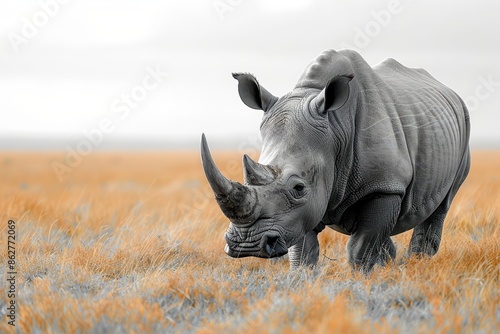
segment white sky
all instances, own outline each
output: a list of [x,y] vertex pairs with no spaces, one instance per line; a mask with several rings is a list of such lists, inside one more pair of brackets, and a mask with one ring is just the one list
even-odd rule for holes
[[[500,38],[499,6],[495,1],[365,0],[354,1],[270,0],[193,0],[184,1],[136,0],[69,0],[55,8],[56,0],[4,1],[0,3],[0,136],[4,140],[2,147],[9,147],[4,138],[27,138],[36,142],[41,138],[83,138],[83,132],[98,128],[103,119],[110,119],[114,126],[104,139],[113,138],[198,141],[202,131],[210,138],[242,138],[258,134],[261,112],[249,109],[239,101],[236,82],[230,72],[241,71],[254,73],[262,84],[275,95],[282,95],[291,89],[308,63],[325,49],[353,46],[373,65],[391,56],[408,66],[425,68],[439,80],[456,90],[469,103],[472,121],[472,142],[474,146],[500,146]],[[127,108],[120,100],[123,94],[140,93],[142,82],[148,73],[146,68],[157,68],[170,75],[153,89],[124,117]],[[14,35],[23,37],[23,28],[29,35],[16,51],[11,42]],[[26,28],[26,21],[40,25],[35,33]],[[42,12],[43,3],[52,12],[50,17]],[[363,31],[369,35],[363,40],[358,31]]]

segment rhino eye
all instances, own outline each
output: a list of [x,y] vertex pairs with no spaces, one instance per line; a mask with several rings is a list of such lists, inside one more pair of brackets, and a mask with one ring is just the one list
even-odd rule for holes
[[293,197],[298,198],[302,197],[305,193],[305,188],[304,184],[300,183],[297,183],[293,188],[291,192],[293,196]]
[[297,184],[293,189],[298,192],[302,192],[304,189],[304,185],[302,184]]

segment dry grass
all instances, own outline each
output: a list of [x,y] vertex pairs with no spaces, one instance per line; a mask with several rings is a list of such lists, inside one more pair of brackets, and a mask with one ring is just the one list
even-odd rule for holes
[[[287,260],[232,259],[223,254],[223,234],[228,224],[217,207],[202,174],[198,153],[96,153],[86,157],[81,165],[59,183],[50,166],[55,159],[62,160],[59,153],[7,153],[0,153],[0,248],[6,249],[8,218],[17,222],[18,308],[17,328],[21,333],[104,332],[118,333],[163,332],[287,332],[366,333],[391,332],[466,332],[491,333],[500,330],[500,152],[474,152],[472,172],[458,195],[447,219],[441,249],[433,259],[402,258],[409,241],[410,233],[397,236],[398,261],[383,268],[377,267],[369,278],[350,271],[345,254],[346,237],[328,229],[321,234],[322,258],[316,270],[289,275]],[[239,180],[241,154],[222,152],[214,156],[228,176]],[[1,321],[0,332],[12,330],[6,321]],[[6,264],[6,251],[1,251],[2,265]],[[6,287],[3,283],[0,293],[6,297]],[[5,282],[5,271],[2,267],[0,279]]]

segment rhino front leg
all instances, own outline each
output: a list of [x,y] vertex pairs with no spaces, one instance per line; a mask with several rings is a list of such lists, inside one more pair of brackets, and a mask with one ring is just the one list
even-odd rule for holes
[[361,207],[360,213],[356,223],[357,225],[356,230],[351,236],[348,242],[347,247],[348,258],[350,263],[353,268],[362,270],[365,273],[369,273],[372,269],[374,265],[378,263],[382,265],[395,258],[396,254],[396,249],[390,237],[400,211],[401,197],[396,195],[376,195],[366,201]]
[[311,267],[315,266],[318,260],[319,256],[319,250],[318,233],[314,230],[309,232],[304,236],[300,242],[294,245],[288,249],[289,258],[290,264],[290,269],[293,270],[297,269],[303,266]]

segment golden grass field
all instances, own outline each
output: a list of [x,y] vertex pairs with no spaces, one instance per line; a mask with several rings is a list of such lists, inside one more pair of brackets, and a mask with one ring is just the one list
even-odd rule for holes
[[[229,224],[217,207],[202,171],[198,152],[128,153],[92,153],[59,183],[51,167],[51,161],[63,161],[63,153],[0,153],[0,241],[2,265],[0,278],[4,283],[7,278],[7,223],[10,218],[16,222],[16,299],[17,307],[16,330],[20,333],[147,333],[151,332],[246,333],[399,333],[492,333],[500,331],[500,152],[474,152],[471,172],[456,198],[446,221],[440,250],[434,258],[404,258],[411,232],[394,237],[399,259],[385,267],[377,267],[368,278],[351,270],[347,262],[345,247],[347,237],[327,228],[320,236],[321,256],[317,269],[289,274],[287,259],[266,260],[250,258],[232,259],[225,255],[223,233]],[[228,177],[241,180],[241,152],[215,152],[214,159]],[[1,285],[1,314],[0,332],[13,332],[5,317],[8,287],[5,283]]]

